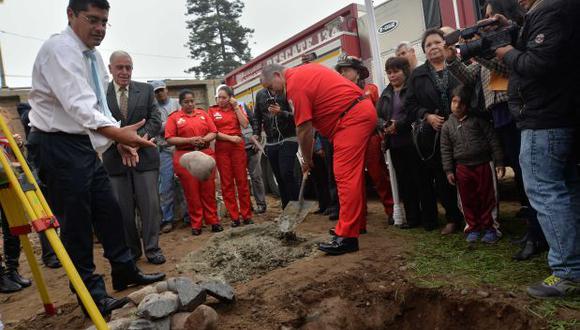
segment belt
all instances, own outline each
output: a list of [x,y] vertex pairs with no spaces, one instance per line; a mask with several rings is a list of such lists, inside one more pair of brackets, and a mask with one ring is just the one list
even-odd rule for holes
[[89,138],[89,136],[85,134],[78,134],[68,133],[60,131],[52,132],[46,132],[39,129],[35,127],[31,127],[30,133],[35,133],[45,135],[53,135],[69,137],[80,138]]
[[361,95],[352,102],[346,110],[339,115],[339,119],[343,118],[351,109],[359,103],[366,99],[366,97],[365,95]]

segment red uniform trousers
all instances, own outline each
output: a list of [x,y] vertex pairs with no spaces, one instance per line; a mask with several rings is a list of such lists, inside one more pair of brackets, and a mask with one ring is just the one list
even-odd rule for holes
[[[180,157],[190,151],[180,150],[176,150],[173,159],[174,171],[180,180],[187,203],[188,211],[190,218],[191,227],[194,229],[202,229],[202,219],[205,219],[205,223],[209,225],[219,224],[215,194],[215,169],[213,170],[210,178],[206,181],[202,181],[190,174],[179,162]],[[213,157],[211,151],[206,153],[206,148],[203,152]]]
[[367,148],[366,147],[370,137],[376,127],[377,118],[376,109],[370,100],[364,100],[352,108],[337,124],[332,140],[334,148],[334,169],[340,206],[339,220],[335,229],[337,235],[343,237],[358,237],[361,226],[365,218],[365,198],[364,194],[365,184],[365,176],[364,172]]
[[[367,147],[366,162],[366,167],[371,178],[380,200],[384,207],[385,214],[392,217],[394,203],[390,184],[390,180],[388,166],[386,165],[384,155],[381,149],[382,138],[379,134],[375,133],[370,137]],[[366,229],[366,216],[364,220],[362,228]]]
[[[222,193],[225,205],[230,215],[232,221],[238,221],[241,215],[243,220],[252,218],[249,184],[247,178],[247,163],[244,142],[237,144],[225,141],[216,141],[215,151],[217,166],[219,171]],[[239,204],[238,209],[238,202],[236,198],[236,187]]]
[[498,211],[498,202],[495,183],[494,170],[491,163],[485,163],[480,165],[470,166],[457,164],[455,177],[459,195],[460,204],[463,211],[466,224],[464,231],[466,233],[474,231],[482,231],[494,228],[494,219]]

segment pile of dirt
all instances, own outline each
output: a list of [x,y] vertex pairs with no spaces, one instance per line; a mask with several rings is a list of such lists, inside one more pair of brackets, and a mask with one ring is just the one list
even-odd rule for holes
[[312,236],[285,238],[280,235],[277,223],[269,222],[263,224],[247,226],[238,229],[226,231],[211,238],[203,249],[190,253],[176,266],[179,272],[201,278],[213,278],[232,283],[250,280],[254,275],[261,275],[278,268],[284,267],[294,261],[310,256],[316,252],[317,238]]

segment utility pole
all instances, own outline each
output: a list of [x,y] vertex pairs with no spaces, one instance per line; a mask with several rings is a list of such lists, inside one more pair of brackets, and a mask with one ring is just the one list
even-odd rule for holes
[[[6,82],[6,78],[4,66],[3,61],[1,47],[1,43],[0,46],[0,82],[1,84],[0,88],[3,89],[7,89],[8,87]],[[0,6],[3,2],[3,0],[0,0]]]

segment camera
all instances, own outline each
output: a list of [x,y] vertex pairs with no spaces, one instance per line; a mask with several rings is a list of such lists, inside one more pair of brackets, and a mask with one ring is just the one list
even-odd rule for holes
[[[460,52],[462,59],[465,60],[476,56],[488,59],[495,57],[495,50],[502,47],[515,43],[516,42],[519,30],[518,26],[512,24],[504,27],[498,27],[500,21],[491,20],[463,29],[460,34],[462,39],[467,40],[473,39],[476,35],[480,38],[475,40],[466,42],[457,46]],[[494,26],[499,28],[487,31],[488,29],[494,27]]]

